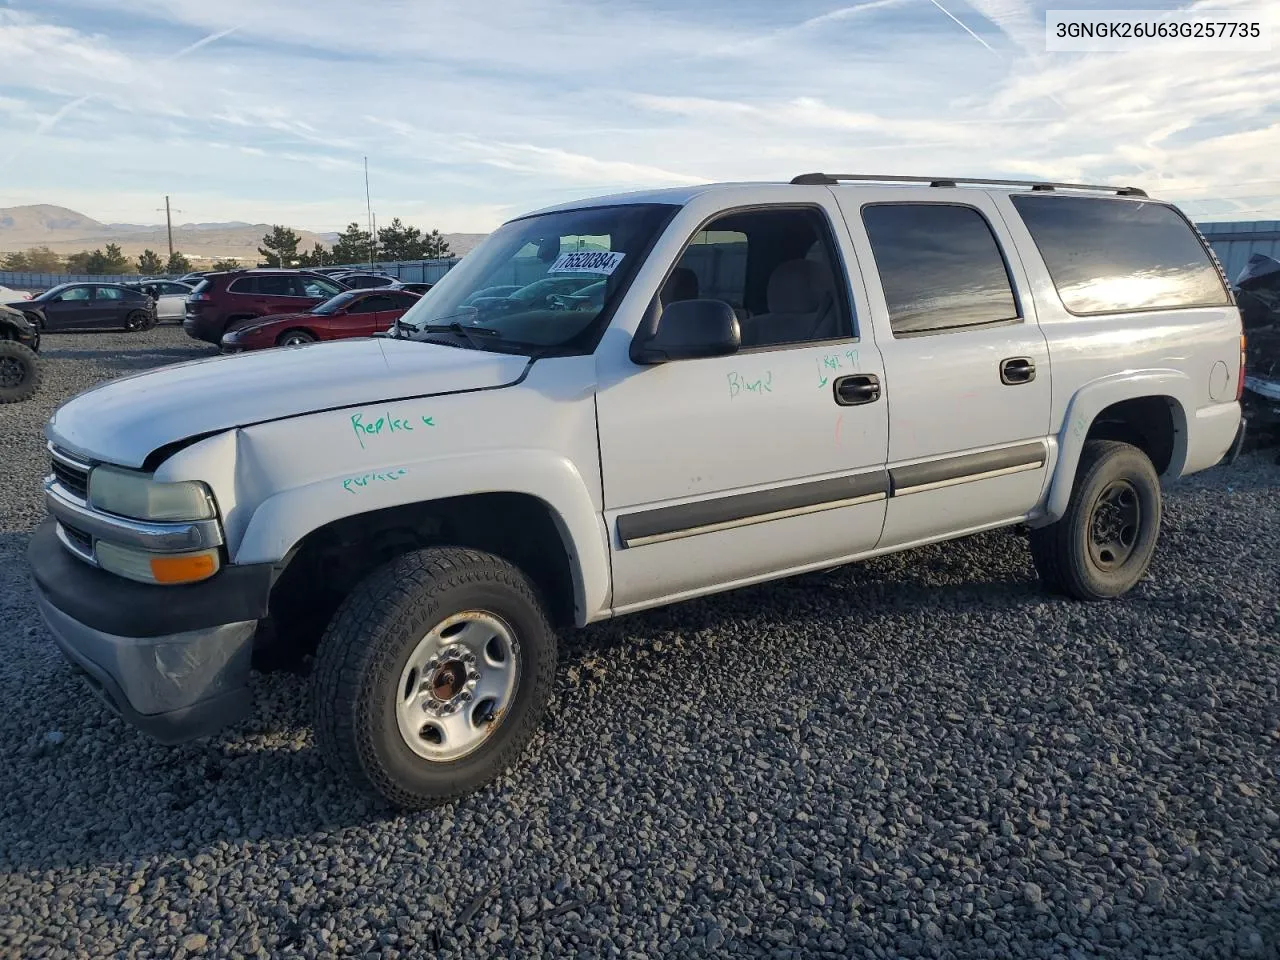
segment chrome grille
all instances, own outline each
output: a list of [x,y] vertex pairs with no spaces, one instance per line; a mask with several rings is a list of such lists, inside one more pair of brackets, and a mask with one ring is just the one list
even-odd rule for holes
[[88,477],[91,466],[59,450],[53,444],[47,444],[51,457],[51,470],[58,483],[69,493],[83,500],[87,500],[88,492]]

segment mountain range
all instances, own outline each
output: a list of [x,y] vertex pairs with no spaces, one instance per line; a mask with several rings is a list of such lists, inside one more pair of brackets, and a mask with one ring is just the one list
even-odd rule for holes
[[[147,248],[164,257],[168,254],[168,239],[165,225],[148,225],[124,223],[103,223],[77,211],[55,205],[37,204],[0,208],[0,253],[14,252],[36,246],[46,246],[57,253],[65,255],[116,243],[128,257],[135,258]],[[174,249],[183,253],[196,265],[222,258],[237,258],[252,264],[259,260],[258,248],[264,235],[271,231],[271,224],[230,221],[175,224],[173,228]],[[315,242],[330,247],[339,235],[335,232],[312,232],[294,228],[300,239],[299,252],[310,250]],[[485,234],[444,234],[453,254],[461,256],[474,247]]]

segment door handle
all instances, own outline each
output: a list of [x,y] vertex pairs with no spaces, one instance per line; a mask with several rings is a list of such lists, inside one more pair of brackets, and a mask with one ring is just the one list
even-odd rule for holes
[[1030,382],[1035,379],[1036,370],[1034,361],[1029,358],[1020,357],[1003,360],[1000,365],[1000,372],[1001,382],[1006,385],[1016,385]]
[[837,378],[834,382],[833,387],[835,400],[838,405],[853,405],[869,403],[878,400],[881,394],[880,382],[877,376],[868,374],[859,374]]

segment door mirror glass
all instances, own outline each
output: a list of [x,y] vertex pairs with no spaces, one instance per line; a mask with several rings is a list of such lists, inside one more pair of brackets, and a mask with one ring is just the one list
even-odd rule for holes
[[663,308],[651,333],[646,336],[642,334],[632,341],[631,359],[638,364],[654,364],[678,360],[725,356],[736,353],[741,348],[741,333],[738,319],[732,307],[722,300],[698,299],[674,301]]

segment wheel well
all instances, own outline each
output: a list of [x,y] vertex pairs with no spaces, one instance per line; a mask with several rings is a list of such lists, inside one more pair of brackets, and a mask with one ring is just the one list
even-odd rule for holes
[[490,493],[393,507],[338,519],[307,534],[291,552],[273,588],[265,628],[259,631],[259,645],[270,649],[267,660],[289,662],[311,651],[343,598],[371,571],[401,554],[435,545],[463,546],[491,552],[516,565],[532,579],[544,599],[549,620],[558,627],[574,623],[574,586],[569,556],[551,508],[544,501],[526,494]]
[[300,326],[298,327],[290,327],[278,335],[276,339],[277,344],[281,343],[287,336],[293,333],[300,332],[306,334],[314,339],[318,339],[314,331]]
[[1173,398],[1162,396],[1147,396],[1118,402],[1102,410],[1095,418],[1085,439],[1114,440],[1131,444],[1142,450],[1150,459],[1158,474],[1164,475],[1171,467],[1179,433],[1185,431],[1180,405]]

